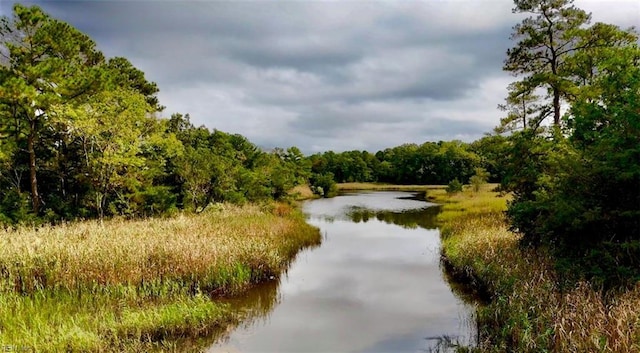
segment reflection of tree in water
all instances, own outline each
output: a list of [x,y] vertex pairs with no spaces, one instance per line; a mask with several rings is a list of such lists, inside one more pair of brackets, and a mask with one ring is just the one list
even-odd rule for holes
[[419,227],[426,229],[437,229],[436,217],[440,211],[440,206],[432,206],[419,209],[415,209],[400,211],[374,210],[358,207],[351,208],[347,215],[353,222],[358,223],[362,222],[366,223],[373,218],[385,223],[398,225],[404,228],[414,229]]
[[441,336],[431,337],[425,337],[425,339],[428,343],[428,347],[420,351],[430,353],[452,353],[462,351],[466,351],[464,345],[459,344],[457,337],[446,335]]

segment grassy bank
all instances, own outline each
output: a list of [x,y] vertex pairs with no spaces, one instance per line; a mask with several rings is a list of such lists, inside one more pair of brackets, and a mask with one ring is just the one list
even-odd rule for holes
[[477,350],[483,352],[640,352],[640,286],[623,293],[603,293],[593,288],[589,283],[581,282],[568,285],[557,276],[552,259],[543,250],[537,251],[519,249],[517,236],[509,231],[502,213],[506,206],[507,199],[491,191],[492,187],[488,185],[477,194],[469,190],[451,197],[442,190],[436,190],[429,193],[430,200],[444,204],[443,211],[439,216],[442,223],[443,253],[445,260],[456,275],[469,281],[490,296],[490,303],[477,309],[481,342]]
[[202,336],[235,320],[229,309],[215,300],[216,296],[240,292],[265,279],[279,276],[300,248],[317,244],[321,241],[317,230],[306,224],[302,215],[284,203],[260,207],[221,205],[199,215],[182,215],[171,219],[92,221],[67,225],[0,232],[0,347],[26,348],[40,352],[77,351],[134,351],[171,348],[172,341],[177,338]]

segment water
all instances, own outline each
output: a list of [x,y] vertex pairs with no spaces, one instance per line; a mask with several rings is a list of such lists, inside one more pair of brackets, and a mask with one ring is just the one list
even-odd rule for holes
[[284,277],[277,281],[262,285],[244,297],[235,299],[233,304],[247,316],[245,323],[228,334],[226,338],[209,349],[210,353],[229,352],[450,352],[458,344],[473,344],[474,330],[472,315],[474,308],[455,295],[446,280],[439,264],[440,245],[439,232],[435,225],[435,217],[438,211],[436,206],[416,199],[414,194],[405,192],[363,192],[348,194],[330,199],[313,200],[305,203],[304,208],[310,223],[320,228],[324,238],[322,246],[301,252]]

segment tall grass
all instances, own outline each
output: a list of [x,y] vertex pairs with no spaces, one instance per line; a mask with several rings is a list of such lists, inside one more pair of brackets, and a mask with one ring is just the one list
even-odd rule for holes
[[290,195],[296,200],[299,201],[312,199],[317,198],[319,198],[319,196],[313,193],[310,186],[306,184],[302,184],[304,185],[298,185],[291,189],[288,193]]
[[490,298],[489,303],[478,309],[480,340],[477,352],[640,352],[640,285],[632,290],[619,293],[603,293],[589,283],[581,282],[569,287],[559,285],[561,281],[554,268],[553,260],[543,248],[536,251],[518,247],[518,237],[509,231],[502,212],[506,206],[506,198],[490,191],[490,186],[486,186],[480,193],[474,193],[469,190],[453,196],[438,192],[429,193],[433,200],[445,203],[441,215],[443,242],[443,255],[446,262],[457,275],[480,287]]
[[51,227],[0,231],[0,346],[25,347],[39,351],[136,351],[161,347],[175,337],[198,336],[234,320],[229,309],[214,299],[219,295],[238,293],[265,279],[279,276],[300,248],[319,244],[318,230],[306,224],[302,215],[284,203],[266,206],[249,205],[245,206],[219,205],[201,215],[181,215],[171,219],[91,221]]

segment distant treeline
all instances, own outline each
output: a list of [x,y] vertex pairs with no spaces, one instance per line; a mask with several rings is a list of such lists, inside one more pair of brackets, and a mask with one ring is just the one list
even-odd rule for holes
[[456,178],[463,183],[467,183],[471,176],[475,175],[478,168],[486,169],[491,174],[491,181],[498,182],[504,174],[503,167],[500,163],[501,157],[500,151],[504,149],[505,138],[499,136],[487,136],[471,144],[457,141],[426,142],[420,145],[414,144],[407,144],[379,151],[374,154],[364,151],[351,151],[336,153],[331,151],[310,156],[312,174],[325,174],[330,173],[336,182],[380,182],[398,184],[447,184]]

